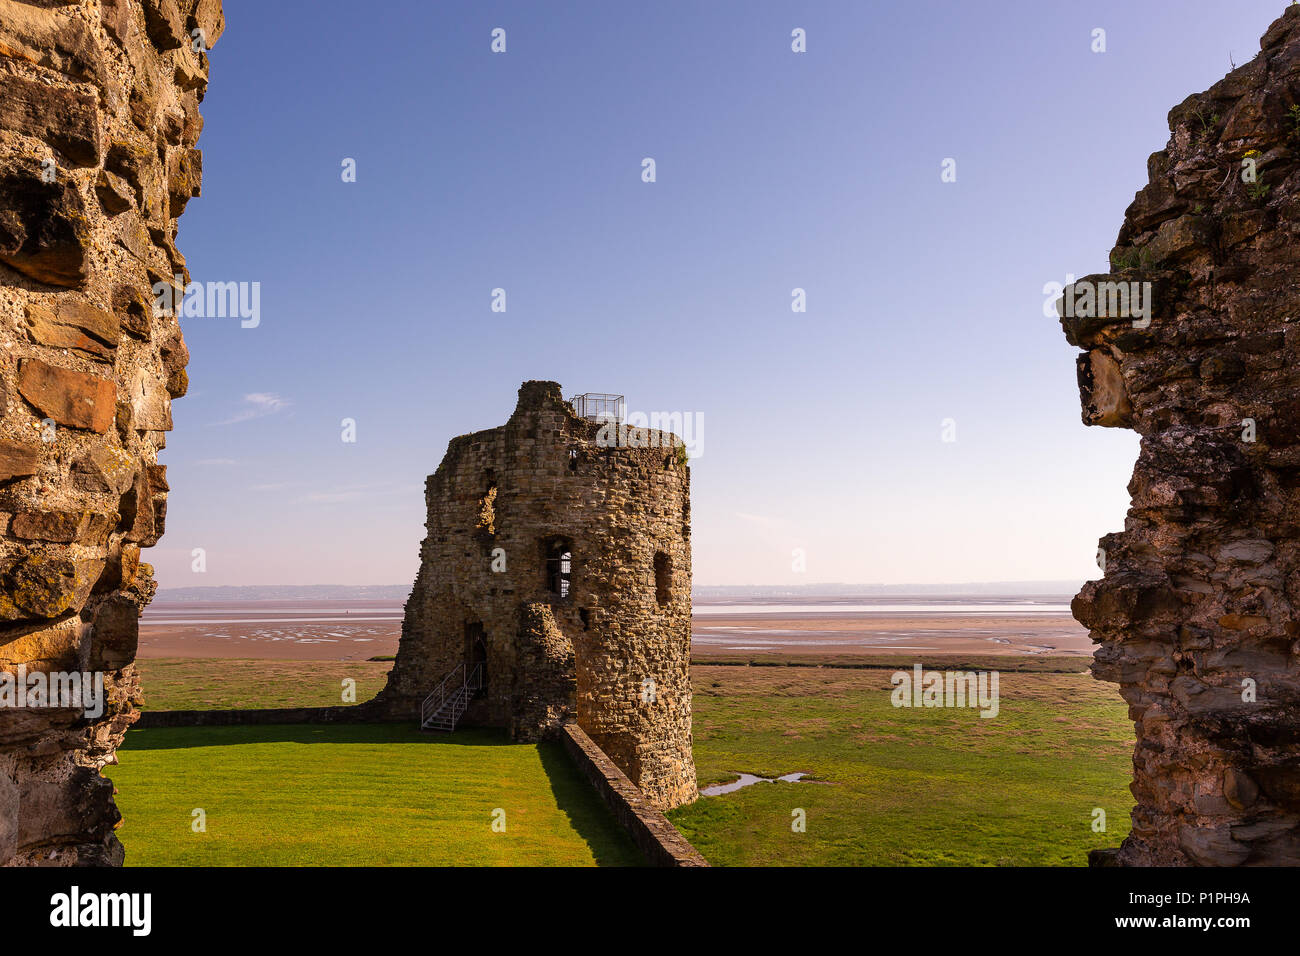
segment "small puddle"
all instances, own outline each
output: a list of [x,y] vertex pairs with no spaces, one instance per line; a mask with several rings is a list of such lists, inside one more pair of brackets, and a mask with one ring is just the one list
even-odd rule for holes
[[712,796],[726,794],[762,782],[786,782],[795,783],[800,781],[808,773],[798,772],[781,776],[774,779],[743,773],[738,774],[738,779],[732,783],[724,784],[716,784],[705,788],[700,791],[701,795]]

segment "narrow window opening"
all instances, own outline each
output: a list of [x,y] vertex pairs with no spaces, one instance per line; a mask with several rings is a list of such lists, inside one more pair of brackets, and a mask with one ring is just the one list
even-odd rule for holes
[[568,457],[568,467],[571,472],[576,472],[578,467],[578,459],[579,457],[577,449],[570,449]]
[[654,559],[655,585],[657,603],[661,606],[667,606],[671,597],[671,577],[672,573],[670,556],[663,552],[656,552]]
[[497,487],[494,481],[489,483],[486,493],[480,498],[476,530],[489,536],[496,535],[496,518],[495,503],[497,495]]
[[586,608],[581,608],[579,611],[580,618],[583,630],[588,631],[590,627],[590,611]]
[[551,594],[562,599],[567,599],[571,589],[572,565],[572,545],[566,538],[551,539],[546,548],[546,585]]

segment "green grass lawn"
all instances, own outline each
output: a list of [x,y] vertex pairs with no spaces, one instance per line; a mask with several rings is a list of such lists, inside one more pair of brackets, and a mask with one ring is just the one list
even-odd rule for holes
[[[1132,727],[1115,689],[1091,680],[1081,659],[1007,658],[933,662],[938,669],[995,668],[1001,672],[1001,712],[989,720],[972,710],[893,708],[889,668],[853,669],[829,658],[803,661],[837,666],[693,666],[695,760],[702,785],[733,779],[734,771],[771,777],[804,770],[818,783],[762,784],[673,811],[668,816],[714,865],[1084,865],[1089,848],[1118,846],[1129,828]],[[504,737],[466,730],[449,739],[401,727],[311,727],[133,730],[111,776],[119,787],[128,864],[429,863],[625,863],[639,857],[558,748],[503,745]],[[359,702],[378,692],[391,662],[139,661],[150,709],[312,706],[338,704],[341,679],[356,678]],[[190,812],[197,806],[208,811],[208,833],[190,833]],[[507,833],[491,832],[491,810],[506,809]],[[792,832],[792,810],[806,811],[807,832]],[[1107,832],[1092,832],[1094,808],[1105,810]]]
[[[695,759],[701,784],[732,780],[738,771],[772,777],[798,771],[809,772],[818,783],[763,783],[670,812],[670,819],[714,865],[1085,865],[1088,849],[1118,845],[1129,830],[1132,727],[1118,694],[1083,673],[1001,673],[1000,714],[982,719],[976,710],[895,708],[890,703],[890,670],[693,666]],[[1094,807],[1106,811],[1107,832],[1092,831]],[[792,832],[792,810],[806,812],[806,832]]]
[[[557,744],[509,744],[503,732],[463,729],[452,735],[425,734],[403,725],[287,725],[283,726],[174,728],[131,731],[119,754],[120,766],[110,769],[124,821],[117,834],[125,845],[127,865],[639,865],[641,856]],[[195,808],[206,813],[206,832],[192,831]],[[505,832],[492,831],[496,810],[504,811]]]

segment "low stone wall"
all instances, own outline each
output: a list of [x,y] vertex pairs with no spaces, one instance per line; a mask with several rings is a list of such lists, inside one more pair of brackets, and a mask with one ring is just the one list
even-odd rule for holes
[[710,864],[680,833],[662,813],[651,806],[642,793],[631,781],[576,723],[567,723],[561,729],[561,741],[579,769],[614,813],[617,819],[652,864],[675,867],[692,866],[706,867]]
[[360,705],[327,707],[264,709],[143,711],[135,725],[135,729],[147,729],[176,727],[334,723],[370,723],[387,722],[377,709]]

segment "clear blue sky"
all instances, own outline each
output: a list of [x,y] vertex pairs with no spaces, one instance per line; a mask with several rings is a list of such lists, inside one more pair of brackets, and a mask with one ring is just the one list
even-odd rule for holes
[[[504,422],[522,379],[556,379],[567,391],[620,391],[631,409],[703,415],[703,454],[693,463],[694,575],[698,584],[977,581],[1090,577],[1097,537],[1122,527],[1136,436],[1080,425],[1072,349],[1043,310],[1043,284],[1104,269],[1126,207],[1146,179],[1146,156],[1167,143],[1166,111],[1252,57],[1281,0],[1064,2],[494,2],[225,0],[228,29],[214,51],[205,111],[203,196],[189,203],[178,237],[196,281],[261,282],[261,326],[245,330],[236,319],[186,318],[192,392],[173,406],[176,429],[161,457],[172,481],[167,535],[151,555],[162,588],[218,584],[403,583],[414,577],[424,518],[422,486],[453,436]],[[807,289],[807,313],[791,313],[792,288]],[[507,30],[507,53],[489,52],[494,27]],[[790,52],[793,28],[807,30],[807,54]],[[206,549],[207,573],[191,573],[191,550]],[[641,182],[642,158],[656,159],[657,183]],[[940,163],[957,159],[957,182],[941,183]],[[506,288],[508,312],[489,310],[495,287]],[[357,442],[341,441],[341,419],[357,420]],[[341,181],[343,158],[357,160],[357,183]],[[957,442],[941,442],[942,419],[955,419]],[[1096,27],[1106,29],[1107,53],[1090,51]],[[806,573],[792,572],[792,549],[806,550]]]

